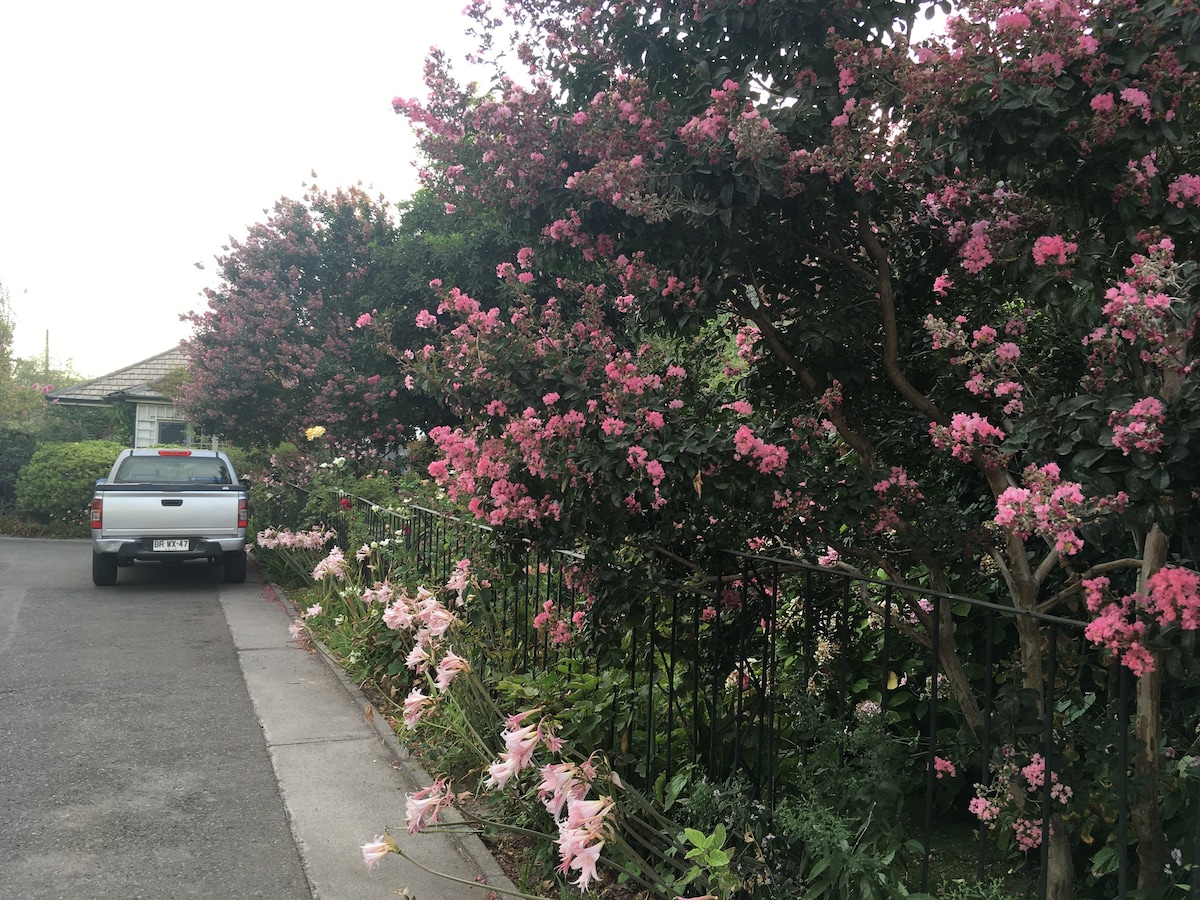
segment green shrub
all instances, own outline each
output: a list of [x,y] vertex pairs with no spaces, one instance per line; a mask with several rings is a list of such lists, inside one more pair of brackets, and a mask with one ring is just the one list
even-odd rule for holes
[[85,441],[74,443],[49,444],[36,451],[18,475],[16,487],[16,512],[21,516],[38,523],[86,526],[89,520],[89,506],[96,480],[107,475],[115,459],[125,447],[119,443],[104,441]]
[[12,428],[2,428],[0,432],[0,510],[12,510],[15,503],[17,479],[20,471],[29,461],[37,448],[38,440],[36,436],[26,431]]

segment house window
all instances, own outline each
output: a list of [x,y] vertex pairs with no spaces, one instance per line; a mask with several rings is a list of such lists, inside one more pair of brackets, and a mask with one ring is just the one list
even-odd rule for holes
[[157,422],[158,432],[158,438],[157,443],[161,445],[188,445],[187,427],[186,422],[180,421],[161,420]]

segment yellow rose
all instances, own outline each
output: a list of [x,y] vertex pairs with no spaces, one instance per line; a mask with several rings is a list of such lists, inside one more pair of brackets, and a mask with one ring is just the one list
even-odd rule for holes
[[305,430],[305,434],[308,441],[312,441],[315,439],[320,437],[325,434],[326,430],[323,426],[313,426]]

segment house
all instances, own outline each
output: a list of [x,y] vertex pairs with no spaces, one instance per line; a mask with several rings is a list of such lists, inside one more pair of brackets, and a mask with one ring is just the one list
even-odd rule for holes
[[165,391],[168,383],[187,366],[187,359],[181,348],[177,347],[106,375],[66,388],[53,391],[46,395],[48,400],[62,405],[115,407],[126,405],[133,407],[133,444],[135,448],[164,445],[185,446],[201,446],[202,439],[194,434],[189,424]]

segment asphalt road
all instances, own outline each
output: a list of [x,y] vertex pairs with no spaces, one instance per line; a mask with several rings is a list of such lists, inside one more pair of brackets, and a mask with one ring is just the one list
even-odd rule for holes
[[121,570],[117,586],[98,589],[91,584],[89,542],[0,538],[0,900],[107,898],[312,898],[310,888],[221,604],[221,568],[200,563],[176,567],[140,566]]

